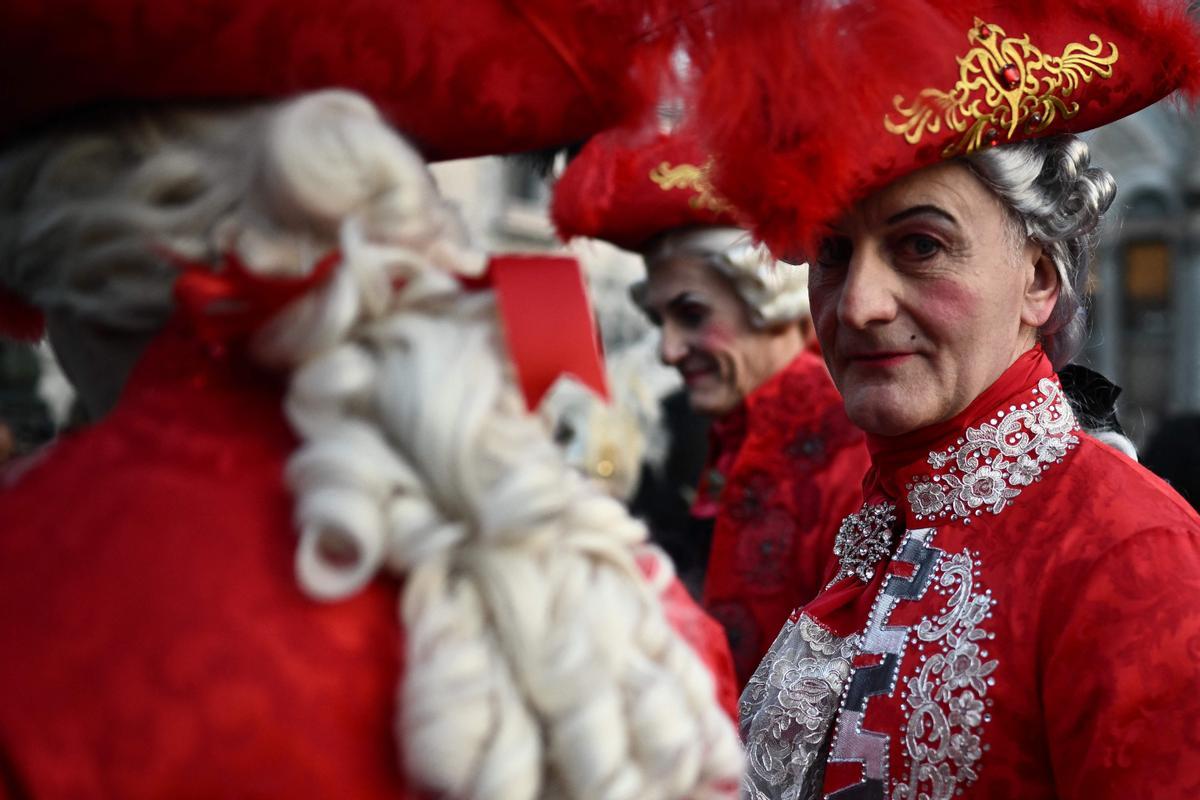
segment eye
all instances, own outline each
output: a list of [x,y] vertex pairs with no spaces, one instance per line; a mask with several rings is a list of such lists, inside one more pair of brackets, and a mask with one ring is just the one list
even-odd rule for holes
[[853,245],[848,237],[840,236],[830,236],[821,240],[818,246],[816,261],[818,265],[827,268],[842,267],[848,265],[853,253]]
[[699,327],[708,319],[709,313],[708,307],[700,303],[692,302],[685,302],[676,306],[676,317],[679,323],[685,327],[693,329]]
[[943,244],[935,237],[925,234],[912,234],[900,239],[898,249],[901,256],[917,261],[926,260],[935,256],[944,249]]

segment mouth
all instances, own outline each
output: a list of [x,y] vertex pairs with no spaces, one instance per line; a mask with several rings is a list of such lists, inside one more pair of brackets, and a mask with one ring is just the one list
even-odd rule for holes
[[847,355],[845,359],[848,364],[870,368],[884,369],[899,365],[914,355],[913,352],[880,350],[876,351],[860,352]]
[[679,372],[685,384],[689,386],[703,380],[713,374],[715,370],[710,366],[697,364],[683,365],[679,368]]

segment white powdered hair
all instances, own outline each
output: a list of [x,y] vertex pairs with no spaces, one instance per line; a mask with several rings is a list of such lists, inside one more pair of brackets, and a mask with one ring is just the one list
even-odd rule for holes
[[[748,310],[751,324],[759,329],[792,323],[810,317],[807,263],[795,264],[777,260],[765,247],[755,244],[747,231],[737,228],[713,226],[682,229],[668,232],[655,239],[645,254],[646,267],[651,270],[656,263],[678,258],[698,258],[728,280]],[[630,291],[634,301],[641,306],[645,285],[638,284]]]
[[[284,408],[302,442],[287,464],[299,536],[295,567],[300,586],[312,597],[331,602],[355,594],[381,572],[401,579],[399,610],[406,649],[397,700],[396,735],[407,774],[440,795],[471,800],[574,798],[622,800],[729,797],[737,792],[742,758],[735,730],[716,699],[712,675],[666,617],[661,596],[672,576],[669,564],[623,507],[571,472],[517,390],[491,291],[465,290],[457,278],[481,273],[485,257],[469,245],[456,212],[439,197],[421,157],[358,95],[331,90],[272,105],[212,111],[156,111],[128,124],[103,126],[28,148],[0,164],[0,283],[44,305],[70,309],[81,319],[151,331],[169,315],[171,271],[160,249],[207,261],[230,249],[264,275],[303,275],[335,247],[343,256],[329,281],[277,315],[254,337],[252,352],[264,365],[291,373]],[[13,180],[34,188],[18,201]]]

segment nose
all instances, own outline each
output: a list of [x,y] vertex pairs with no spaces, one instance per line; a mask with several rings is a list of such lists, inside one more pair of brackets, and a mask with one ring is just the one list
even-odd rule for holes
[[660,330],[659,356],[662,363],[668,366],[676,366],[682,361],[687,352],[687,347],[685,338],[675,325],[666,320]]
[[895,319],[898,308],[897,299],[898,275],[874,247],[856,247],[847,268],[837,308],[840,324],[853,329],[865,329],[873,324],[886,323]]

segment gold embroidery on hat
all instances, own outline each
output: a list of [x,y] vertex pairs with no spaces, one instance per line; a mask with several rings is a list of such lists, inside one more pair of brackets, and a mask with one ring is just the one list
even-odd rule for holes
[[685,163],[673,166],[666,160],[650,171],[649,178],[664,191],[676,189],[689,189],[696,193],[689,200],[689,206],[695,209],[703,209],[716,213],[734,214],[734,207],[718,195],[711,183],[710,175],[714,160],[710,159],[702,166]]
[[[923,90],[909,106],[899,94],[892,101],[903,120],[894,123],[887,113],[883,123],[889,132],[903,135],[908,143],[917,144],[926,132],[937,135],[944,120],[947,129],[964,135],[944,148],[941,156],[948,158],[998,144],[1002,138],[1011,141],[1020,127],[1025,135],[1037,135],[1061,117],[1068,120],[1079,113],[1079,104],[1069,100],[1082,83],[1090,83],[1094,77],[1110,78],[1118,55],[1117,46],[1093,33],[1089,37],[1090,46],[1078,43],[1068,44],[1059,57],[1043,53],[1030,42],[1028,34],[1020,38],[1009,37],[1001,27],[978,19],[966,38],[975,46],[958,60],[961,76],[950,93],[931,88]],[[1105,45],[1111,49],[1108,55],[1102,55]]]

